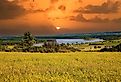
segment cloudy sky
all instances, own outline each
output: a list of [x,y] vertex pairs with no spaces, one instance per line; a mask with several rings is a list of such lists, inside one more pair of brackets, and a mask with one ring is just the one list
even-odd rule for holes
[[[33,33],[33,34],[42,35],[54,34],[73,33],[82,33],[93,32],[112,31],[121,31],[121,0],[0,0],[0,35],[8,35],[23,34],[24,32],[29,31]],[[58,29],[55,27],[60,27],[60,29]]]

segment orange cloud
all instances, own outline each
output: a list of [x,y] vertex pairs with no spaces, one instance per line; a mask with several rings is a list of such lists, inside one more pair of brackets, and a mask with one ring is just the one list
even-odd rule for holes
[[82,8],[77,9],[79,10],[75,10],[75,12],[79,12],[89,14],[96,14],[94,13],[102,14],[113,13],[117,13],[119,11],[120,3],[119,1],[114,2],[109,0],[109,1],[102,3],[104,4],[98,5],[86,5],[88,6],[84,7],[84,9]]
[[[121,26],[120,21],[121,21],[121,17],[120,12],[121,14],[121,9],[120,0],[108,0],[108,3],[107,0],[16,0],[12,1],[2,0],[0,2],[0,33],[3,34],[7,34],[11,33],[15,34],[19,33],[19,34],[24,32],[25,31],[29,31],[36,34],[56,34],[57,32],[55,28],[57,26],[63,27],[62,28],[62,29],[58,31],[61,33],[69,33],[92,32],[108,30],[121,30]],[[76,10],[76,14],[75,12],[72,12]]]
[[61,10],[61,11],[65,11],[66,10],[66,6],[62,5],[61,5],[57,8]]

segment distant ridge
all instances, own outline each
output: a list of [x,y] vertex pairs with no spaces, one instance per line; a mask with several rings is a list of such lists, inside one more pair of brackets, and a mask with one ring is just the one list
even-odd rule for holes
[[[80,39],[80,38],[84,39],[93,38],[97,38],[106,39],[108,35],[109,39],[110,38],[114,36],[119,37],[121,37],[121,31],[115,31],[113,32],[103,32],[89,33],[81,33],[69,34],[65,34],[51,35],[32,35],[34,36],[38,39]],[[18,38],[18,39],[22,37],[22,34],[21,36],[19,35],[11,35],[7,36],[0,36],[0,39],[13,39]]]

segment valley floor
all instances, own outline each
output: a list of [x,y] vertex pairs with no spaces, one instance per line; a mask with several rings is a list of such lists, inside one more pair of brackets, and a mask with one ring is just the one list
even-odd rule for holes
[[119,52],[90,52],[64,53],[12,53],[0,52],[0,82],[88,82],[93,81],[98,82],[103,81],[110,82],[120,82],[121,80],[121,53]]

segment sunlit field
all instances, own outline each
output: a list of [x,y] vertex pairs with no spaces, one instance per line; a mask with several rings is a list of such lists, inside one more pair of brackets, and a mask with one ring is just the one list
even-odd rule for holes
[[115,52],[104,52],[106,53],[98,52],[89,52],[71,53],[19,53],[9,53],[1,52],[0,55],[0,82],[42,82],[88,82],[93,81],[98,82],[102,81],[111,82],[120,82],[121,80],[121,53]]

